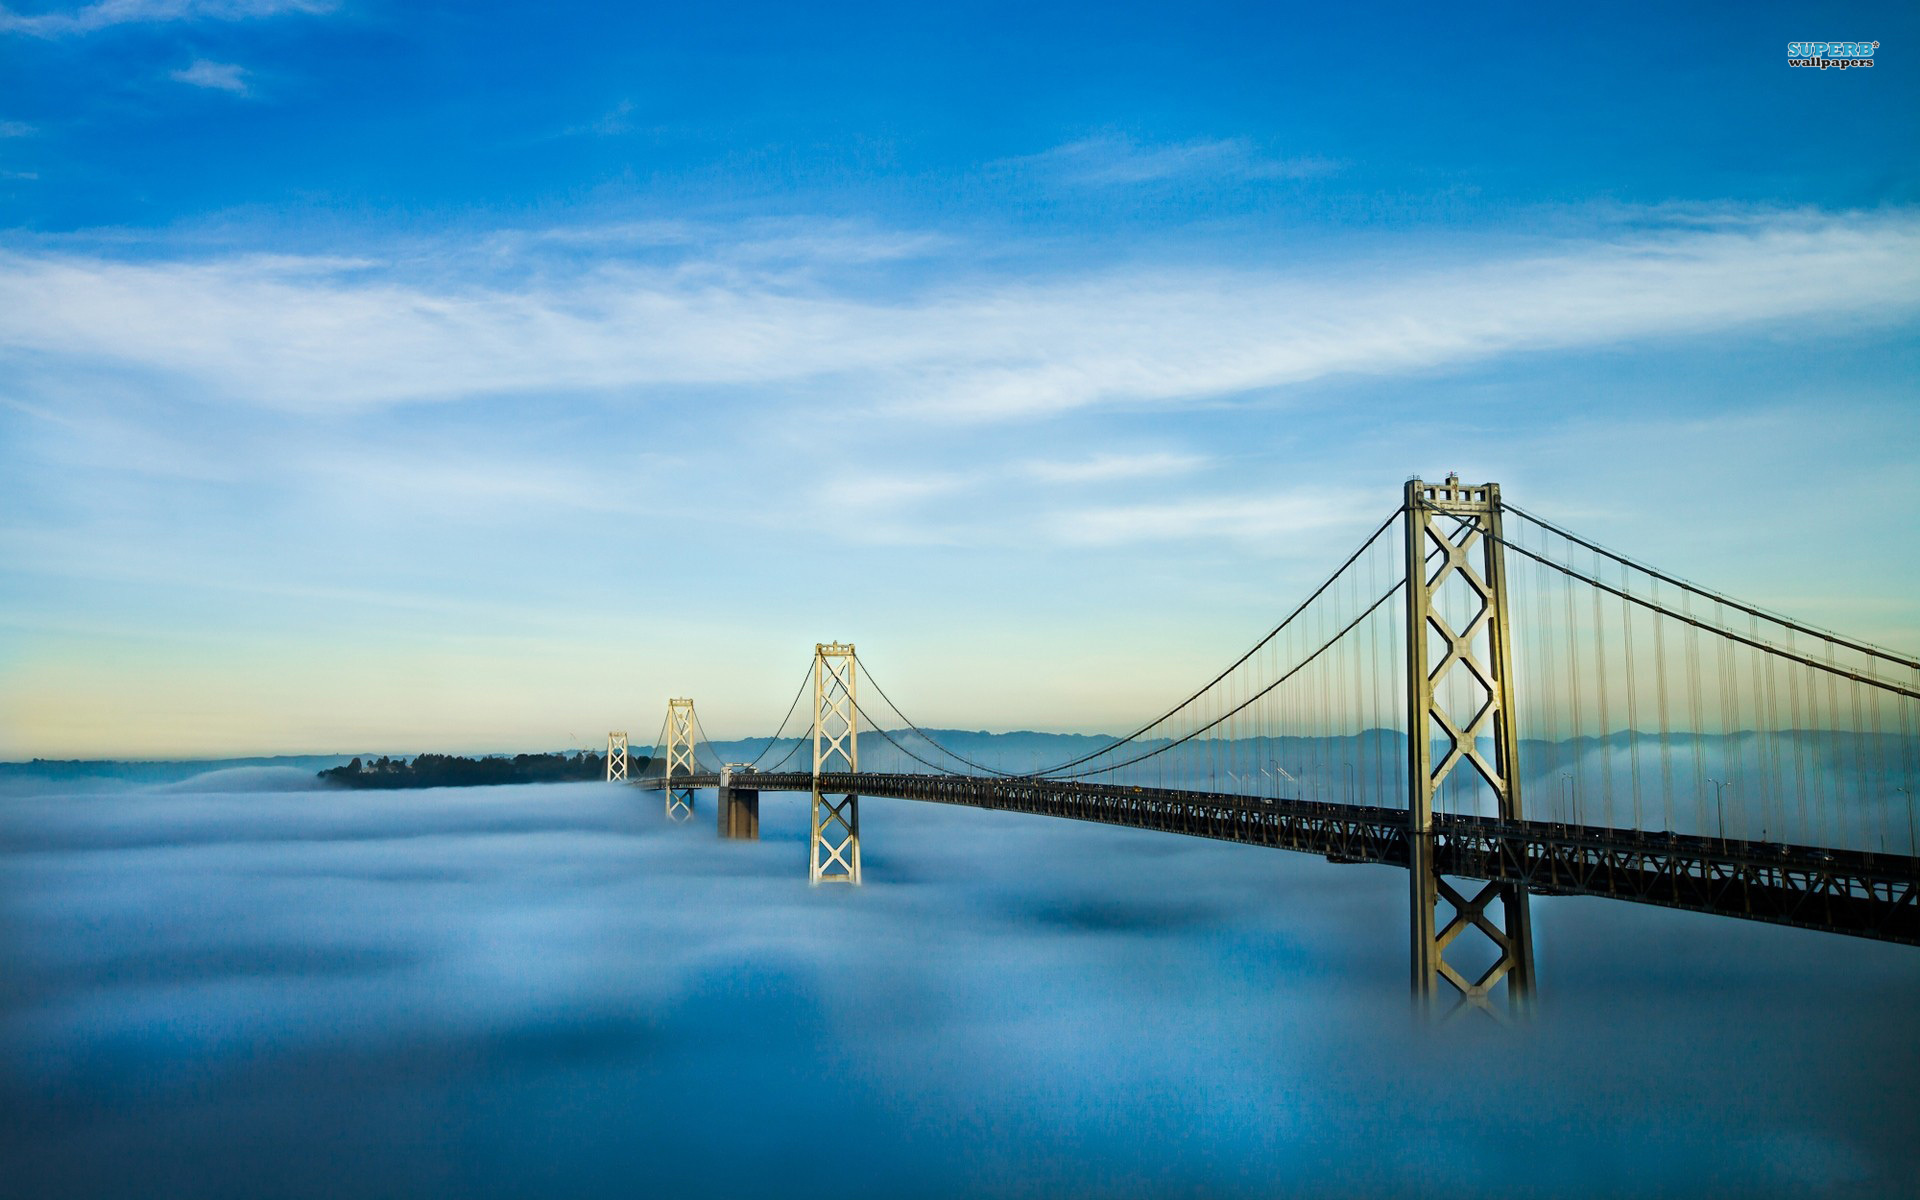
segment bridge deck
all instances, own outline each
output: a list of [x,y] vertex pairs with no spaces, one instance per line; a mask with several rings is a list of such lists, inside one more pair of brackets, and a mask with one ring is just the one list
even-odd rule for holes
[[[1920,945],[1920,859],[1770,843],[1442,814],[1435,817],[1435,850],[1442,874],[1521,883],[1532,893],[1596,896]],[[1053,816],[1232,841],[1315,854],[1336,862],[1408,865],[1406,813],[1399,809],[1093,783],[912,774],[821,774],[822,792],[908,799]],[[735,775],[735,787],[766,792],[811,792],[815,777],[803,772]],[[676,776],[676,787],[715,788],[718,775]],[[638,787],[659,790],[662,780],[635,780]]]

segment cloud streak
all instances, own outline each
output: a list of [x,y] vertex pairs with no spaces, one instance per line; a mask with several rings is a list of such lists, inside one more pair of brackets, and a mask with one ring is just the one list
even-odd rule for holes
[[1361,497],[1296,491],[1287,493],[1246,496],[1201,496],[1156,503],[1083,508],[1056,513],[1049,521],[1049,534],[1068,545],[1116,546],[1147,542],[1210,540],[1272,542],[1303,533],[1348,525]]
[[200,58],[186,68],[169,73],[172,79],[192,86],[244,95],[249,91],[245,69],[235,64],[223,64]]
[[0,7],[0,33],[13,32],[48,38],[90,33],[118,25],[200,21],[205,20],[236,21],[295,13],[312,15],[330,12],[337,6],[334,0],[104,0],[67,12],[21,14]]
[[1121,186],[1207,178],[1249,181],[1303,180],[1334,174],[1340,165],[1319,157],[1274,158],[1262,155],[1248,138],[1198,139],[1178,143],[1144,144],[1124,135],[1102,134],[1058,146],[1038,154],[1007,160],[1007,165],[1069,184],[1094,187]]
[[1037,460],[1021,464],[1018,472],[1041,482],[1065,485],[1093,484],[1186,474],[1204,465],[1205,459],[1191,454],[1157,452],[1144,454],[1098,454],[1084,459],[1057,461]]
[[[922,292],[879,297],[810,280],[804,270],[689,254],[664,266],[606,257],[584,265],[545,261],[530,247],[509,282],[490,281],[498,262],[452,263],[429,279],[407,266],[269,256],[135,262],[60,250],[0,252],[0,347],[162,371],[242,403],[295,410],[324,410],[518,392],[655,389],[685,386],[824,388],[869,407],[965,421],[1045,416],[1098,405],[1180,405],[1349,374],[1404,375],[1536,350],[1604,345],[1831,317],[1906,318],[1920,307],[1920,213],[1898,211],[1844,216],[1775,215],[1774,219],[1566,241],[1544,250],[1485,252],[1465,263],[1362,263],[1326,268],[1142,268],[1046,277],[979,278]],[[792,234],[792,253],[805,255],[808,239]]]

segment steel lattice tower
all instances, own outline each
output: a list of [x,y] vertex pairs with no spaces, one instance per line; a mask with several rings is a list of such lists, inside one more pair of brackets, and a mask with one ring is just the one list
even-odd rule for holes
[[608,734],[606,761],[606,779],[610,782],[627,780],[629,764],[628,755],[628,734],[624,731],[615,731]]
[[857,660],[853,644],[817,643],[814,664],[813,776],[810,851],[810,883],[843,882],[857,885],[861,882],[858,795],[846,794],[836,802],[821,793],[820,777],[823,773],[858,772],[856,684]]
[[[1489,881],[1469,899],[1443,878],[1434,835],[1434,804],[1455,769],[1468,765],[1487,791],[1459,780],[1452,791],[1493,798],[1500,819],[1520,820],[1522,809],[1512,685],[1513,671],[1498,484],[1463,485],[1451,474],[1442,485],[1409,480],[1405,492],[1409,786],[1408,836],[1411,895],[1413,986],[1417,997],[1432,1001],[1443,978],[1462,995],[1462,1004],[1496,1013],[1492,992],[1504,979],[1506,1010],[1518,1016],[1529,1008],[1535,992],[1528,894],[1524,885]],[[1449,946],[1471,929],[1490,942],[1497,957],[1471,982],[1444,957]],[[1436,908],[1443,899],[1452,910],[1451,920],[1437,930]],[[1498,919],[1489,908],[1498,899]]]
[[696,726],[693,702],[690,698],[670,698],[665,733],[665,812],[668,819],[681,822],[690,820],[694,813],[694,788],[673,786],[675,774],[692,775],[696,770],[694,743]]

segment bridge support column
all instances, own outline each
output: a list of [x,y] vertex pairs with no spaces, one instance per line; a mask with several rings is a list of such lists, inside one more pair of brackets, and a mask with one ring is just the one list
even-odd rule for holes
[[695,720],[693,702],[690,698],[670,698],[665,737],[666,766],[664,783],[665,815],[671,821],[682,823],[691,820],[694,814],[694,789],[674,786],[674,776],[695,774]]
[[[1497,1017],[1525,1015],[1534,1001],[1535,983],[1528,894],[1522,884],[1490,883],[1462,891],[1448,880],[1446,833],[1436,831],[1434,814],[1444,795],[1455,812],[1517,820],[1523,816],[1512,683],[1512,659],[1498,484],[1463,485],[1451,474],[1442,485],[1409,480],[1405,494],[1407,605],[1410,893],[1413,991],[1423,1003],[1438,1000],[1443,979],[1458,998],[1450,1013],[1476,1007]],[[1469,933],[1480,943],[1472,980],[1447,959],[1447,951]],[[1471,769],[1443,788],[1461,765]],[[1439,920],[1444,902],[1448,920]]]
[[759,840],[759,790],[740,785],[742,779],[751,779],[751,775],[732,764],[723,767],[717,796],[718,832],[721,839],[742,840]]
[[628,777],[628,734],[624,731],[615,731],[608,734],[606,761],[606,779],[610,782],[625,781]]
[[861,881],[858,796],[822,794],[820,778],[823,773],[858,772],[856,685],[857,661],[853,644],[817,643],[814,672],[813,775],[809,869],[810,883],[839,882],[858,885]]

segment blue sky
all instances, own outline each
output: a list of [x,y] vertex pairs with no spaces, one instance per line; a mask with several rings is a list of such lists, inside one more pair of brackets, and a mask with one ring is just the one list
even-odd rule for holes
[[[1911,6],[1484,7],[1069,6],[490,6],[260,0],[110,0],[8,7],[0,17],[0,755],[543,748],[656,725],[667,695],[693,694],[716,735],[754,733],[777,720],[813,641],[851,638],[916,718],[961,727],[1107,729],[1154,707],[1246,644],[1396,503],[1401,479],[1455,469],[1638,556],[1808,619],[1910,649],[1920,644],[1915,502],[1920,496],[1920,185]],[[1844,73],[1788,69],[1786,41],[1878,39],[1878,66]]]

